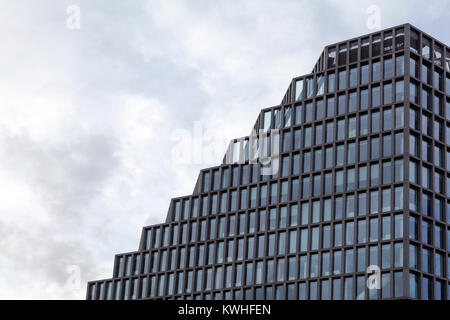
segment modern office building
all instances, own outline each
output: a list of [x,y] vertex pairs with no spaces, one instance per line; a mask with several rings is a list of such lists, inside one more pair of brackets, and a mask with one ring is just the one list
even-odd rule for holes
[[450,200],[450,48],[409,24],[403,25],[327,46],[310,74],[293,79],[280,105],[261,110],[250,136],[232,141],[221,165],[201,171],[192,195],[172,199],[165,223],[144,227],[138,251],[116,255],[112,278],[88,282],[87,299],[291,299],[295,300],[364,299],[450,299]]

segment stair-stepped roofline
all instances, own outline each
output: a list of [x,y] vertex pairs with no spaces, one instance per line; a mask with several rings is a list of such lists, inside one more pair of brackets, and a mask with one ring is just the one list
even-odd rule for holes
[[[346,56],[345,61],[341,64],[344,66],[349,63],[349,58],[347,53],[352,49],[352,44],[356,49],[357,57],[355,61],[361,61],[359,52],[363,42],[369,46],[373,43],[374,37],[381,43],[385,40],[384,36],[390,34],[392,41],[397,37],[404,38],[400,49],[395,47],[393,51],[409,50],[410,46],[410,36],[412,31],[422,36],[427,38],[435,45],[439,46],[442,50],[442,55],[441,59],[450,65],[450,47],[420,29],[409,23],[405,23],[396,26],[376,31],[342,41],[326,45],[322,51],[311,73],[299,76],[292,79],[281,102],[281,105],[289,104],[295,101],[293,94],[295,82],[303,78],[335,70],[341,66],[337,63],[333,63],[331,66],[329,58],[334,58],[336,62],[339,58],[339,50],[342,49]],[[384,54],[384,52],[380,54],[380,56]],[[449,71],[450,67],[446,70]]]

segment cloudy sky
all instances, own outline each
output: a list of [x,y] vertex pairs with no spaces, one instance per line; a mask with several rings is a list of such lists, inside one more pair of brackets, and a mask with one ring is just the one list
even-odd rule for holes
[[[310,72],[325,45],[374,31],[367,27],[369,5],[379,5],[382,29],[409,22],[450,45],[450,1],[334,1],[330,0],[318,1],[210,1],[28,0],[0,0],[0,299],[84,299],[86,281],[111,277],[114,254],[136,250],[143,225],[164,222],[170,198],[191,193],[200,168],[216,165],[221,161],[228,139],[248,135],[261,108],[277,105],[281,100],[292,78]],[[73,29],[74,16],[69,5],[76,5],[80,11],[80,28]],[[193,141],[200,142],[200,149],[193,150]],[[80,270],[80,285],[75,279]],[[185,155],[180,157],[180,146]]]

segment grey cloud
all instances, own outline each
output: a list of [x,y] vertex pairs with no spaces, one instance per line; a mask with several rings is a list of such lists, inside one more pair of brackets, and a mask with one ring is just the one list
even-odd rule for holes
[[55,144],[51,142],[45,143],[35,141],[26,133],[18,134],[4,133],[0,137],[0,149],[3,159],[3,165],[8,166],[9,170],[21,180],[31,187],[33,191],[42,197],[44,203],[55,218],[75,222],[82,217],[82,213],[98,195],[119,166],[119,160],[114,154],[117,147],[117,141],[112,137],[97,135],[89,135],[72,137],[67,136],[66,141]]
[[[59,298],[72,298],[76,297],[81,298],[80,292],[73,292],[67,286],[67,282],[70,275],[67,268],[73,265],[79,267],[81,279],[81,286],[84,287],[85,282],[99,275],[99,267],[94,258],[91,251],[81,241],[67,238],[63,239],[54,233],[53,226],[21,228],[11,224],[5,224],[0,221],[0,230],[4,231],[0,240],[0,248],[2,252],[0,259],[0,264],[7,264],[9,268],[1,276],[7,276],[17,280],[25,280],[26,286],[31,287],[38,285],[44,288],[50,285],[57,287],[60,295]],[[43,297],[39,293],[30,291],[23,296],[23,298],[30,298],[39,299]],[[9,288],[0,288],[3,296]]]

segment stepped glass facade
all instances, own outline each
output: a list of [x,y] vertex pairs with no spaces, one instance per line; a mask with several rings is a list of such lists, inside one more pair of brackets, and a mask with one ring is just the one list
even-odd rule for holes
[[380,299],[450,299],[450,228],[450,48],[412,26],[406,24],[325,47],[311,74],[293,79],[281,104],[261,111],[250,136],[232,141],[222,164],[201,171],[192,195],[172,199],[165,223],[144,227],[138,251],[116,255],[112,278],[88,282],[87,300],[151,299],[284,299],[301,300]]

